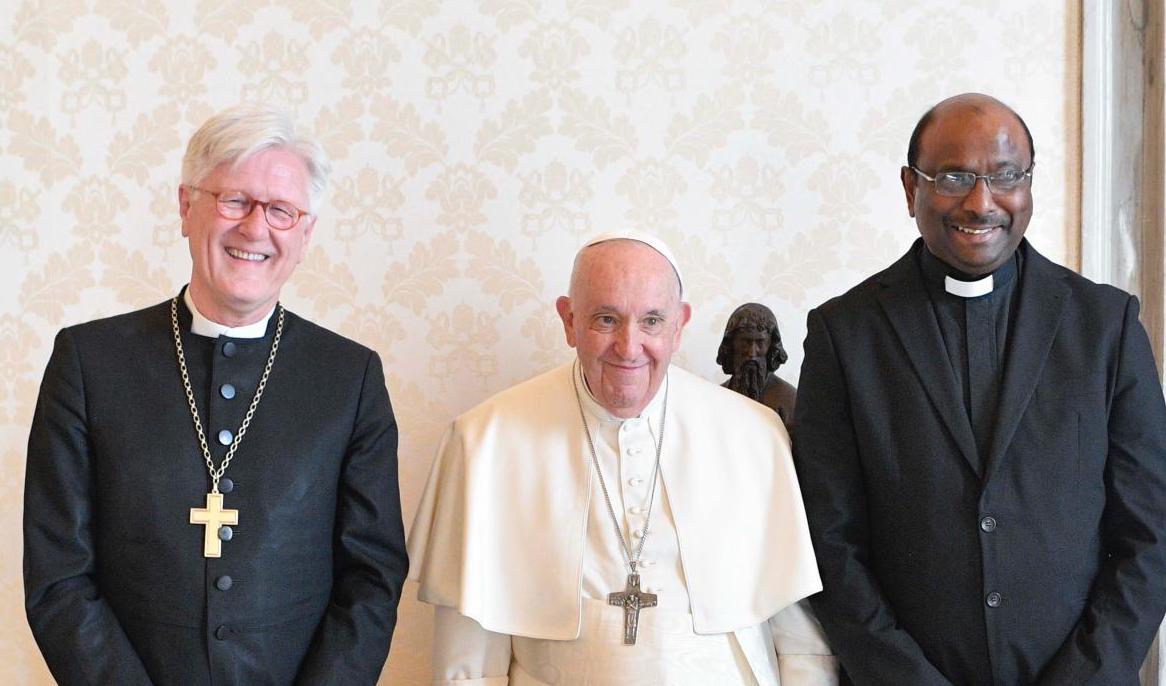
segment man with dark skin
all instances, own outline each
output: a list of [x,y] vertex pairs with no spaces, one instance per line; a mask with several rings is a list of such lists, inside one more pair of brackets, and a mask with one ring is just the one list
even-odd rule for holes
[[1138,299],[1115,288],[1096,284],[1043,258],[1023,237],[1033,211],[1031,184],[1035,150],[1027,126],[1014,111],[985,94],[964,94],[941,102],[919,120],[901,174],[908,210],[922,237],[893,265],[810,312],[797,409],[795,456],[825,590],[811,602],[847,674],[841,683],[914,685],[1133,684],[1166,605],[1166,408],[1146,333],[1138,321]]
[[722,385],[771,408],[780,416],[788,431],[792,431],[793,418],[796,399],[796,387],[775,375],[776,370],[789,359],[782,343],[775,315],[767,306],[757,303],[747,303],[738,307],[730,316],[718,351],[717,362],[730,378]]

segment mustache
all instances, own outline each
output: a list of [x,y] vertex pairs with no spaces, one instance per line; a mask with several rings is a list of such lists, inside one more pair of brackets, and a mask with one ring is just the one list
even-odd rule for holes
[[944,218],[949,225],[973,226],[991,226],[1000,225],[1007,228],[1011,223],[1007,215],[996,213],[982,214],[972,211],[960,213],[958,217],[953,215]]
[[762,397],[767,370],[765,365],[759,358],[747,358],[738,364],[728,383],[728,388],[754,400],[760,401]]

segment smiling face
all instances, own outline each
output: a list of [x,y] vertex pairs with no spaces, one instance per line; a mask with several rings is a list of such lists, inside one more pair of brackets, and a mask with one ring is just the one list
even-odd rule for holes
[[[215,196],[207,193],[180,186],[179,199],[183,235],[187,238],[192,260],[190,294],[198,311],[213,321],[228,326],[240,326],[258,321],[275,306],[281,288],[305,254],[315,221],[315,215],[303,216],[297,225],[288,230],[275,230],[267,224],[262,207],[256,205],[246,218],[235,220],[223,218],[217,211]],[[308,208],[308,172],[301,158],[291,151],[275,148],[255,154],[234,168],[228,163],[221,164],[194,185],[212,192],[240,191],[259,201],[284,200],[299,208]]]
[[[930,252],[952,267],[968,275],[977,276],[994,271],[1010,258],[1022,239],[1032,214],[1031,184],[1026,184],[1008,193],[992,195],[984,179],[978,179],[974,187],[963,197],[940,196],[932,183],[921,178],[905,166],[901,175],[908,207]],[[1032,165],[1031,152],[1021,123],[1013,113],[1000,103],[985,96],[964,96],[939,105],[921,137],[917,167],[930,176],[949,171],[969,171],[982,176],[1007,169],[1026,170]]]
[[666,375],[671,356],[678,349],[683,328],[690,316],[689,304],[680,302],[680,286],[676,275],[668,261],[651,247],[633,240],[614,240],[587,247],[579,254],[572,277],[571,295],[559,298],[556,307],[563,322],[567,343],[577,349],[579,362],[590,391],[599,403],[612,415],[624,418],[638,416],[652,399]]

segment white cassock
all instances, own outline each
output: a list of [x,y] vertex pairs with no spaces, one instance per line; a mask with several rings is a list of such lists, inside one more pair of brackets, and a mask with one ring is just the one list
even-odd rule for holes
[[[659,606],[640,610],[637,645],[623,646],[624,610],[607,602],[608,593],[625,589],[628,570],[594,469],[572,381],[573,364],[567,364],[497,394],[455,420],[442,441],[409,537],[410,577],[420,582],[419,599],[437,606],[434,657],[435,683],[527,686],[617,684],[749,684],[797,686],[837,683],[836,664],[802,598],[821,589],[786,430],[771,409],[675,367],[641,416],[625,420],[611,416],[592,398],[579,377],[580,391],[611,501],[625,538],[635,550],[647,513],[657,441],[661,440],[660,481],[639,568],[643,590],[657,594]],[[667,416],[661,436],[660,419],[667,388]]]

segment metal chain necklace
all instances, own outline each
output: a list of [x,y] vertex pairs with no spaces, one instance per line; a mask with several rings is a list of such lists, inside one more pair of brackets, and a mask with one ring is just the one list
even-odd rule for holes
[[649,524],[657,487],[667,411],[670,382],[666,376],[664,393],[659,424],[659,439],[654,441],[656,449],[655,460],[650,487],[648,504],[638,546],[634,552],[627,543],[612,504],[610,496],[599,462],[580,393],[578,378],[582,373],[576,361],[572,371],[572,380],[579,410],[591,458],[621,550],[630,569],[624,591],[609,593],[608,598],[609,605],[619,606],[624,608],[624,645],[634,645],[637,639],[639,610],[657,605],[657,594],[642,592],[637,567],[649,534]]
[[225,525],[238,525],[238,510],[223,509],[223,496],[218,490],[219,483],[244,437],[265,389],[280,344],[285,318],[283,305],[277,305],[278,311],[277,325],[270,352],[254,396],[241,425],[220,466],[215,467],[200,419],[186,364],[177,315],[177,295],[172,300],[170,310],[172,329],[179,368],[193,422],[212,484],[211,491],[206,495],[206,508],[190,508],[190,524],[204,525],[204,557],[213,558],[221,557],[220,529]]

